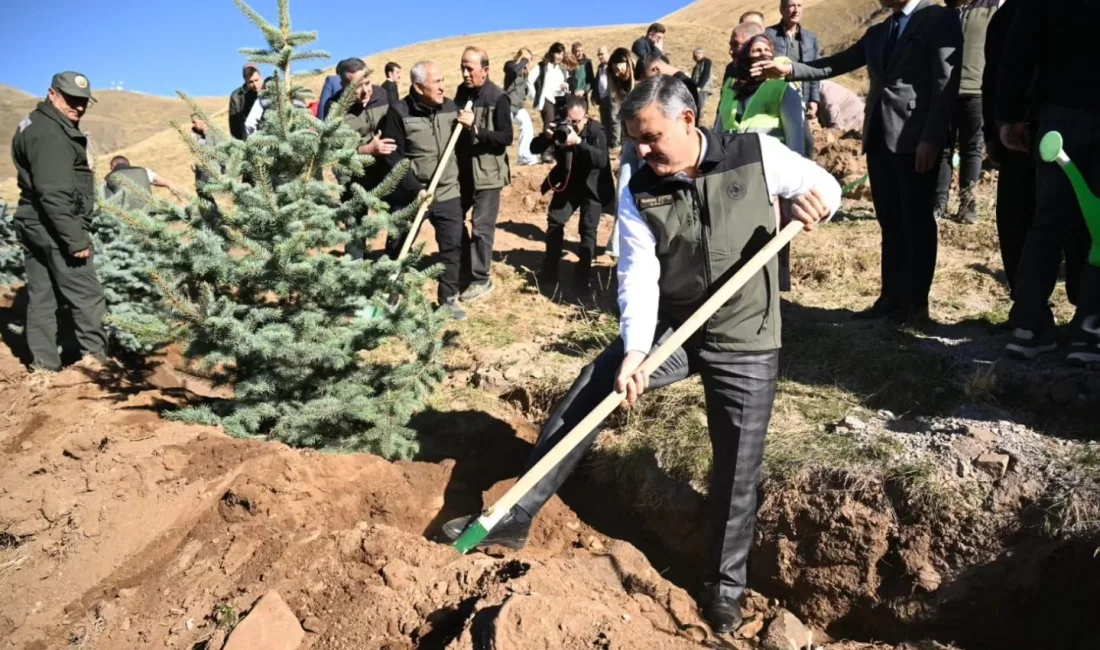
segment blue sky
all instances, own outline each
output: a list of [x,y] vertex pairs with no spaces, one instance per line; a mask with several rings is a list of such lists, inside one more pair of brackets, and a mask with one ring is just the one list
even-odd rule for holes
[[[45,91],[54,72],[70,69],[85,73],[96,88],[122,81],[125,89],[170,96],[179,88],[195,96],[227,95],[239,81],[240,47],[263,46],[259,33],[231,0],[113,0],[106,2],[63,0],[4,0],[4,23],[14,28],[5,30],[4,56],[0,58],[0,82],[38,95]],[[538,0],[482,0],[466,2],[452,0],[380,1],[290,0],[293,28],[319,32],[314,48],[328,51],[335,59],[316,63],[332,65],[340,58],[374,53],[415,42],[463,34],[544,27],[576,27],[649,22],[674,11],[691,0],[601,0],[597,2],[549,3]],[[249,4],[266,18],[277,20],[277,0],[254,0]]]

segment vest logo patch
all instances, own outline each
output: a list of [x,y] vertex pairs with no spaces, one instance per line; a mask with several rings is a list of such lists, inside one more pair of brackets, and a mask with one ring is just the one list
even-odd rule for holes
[[733,182],[726,186],[725,192],[730,199],[739,200],[745,196],[746,192],[744,185],[739,182]]
[[637,203],[640,209],[647,209],[670,205],[673,203],[673,196],[670,194],[667,195],[655,196],[643,196],[637,198]]

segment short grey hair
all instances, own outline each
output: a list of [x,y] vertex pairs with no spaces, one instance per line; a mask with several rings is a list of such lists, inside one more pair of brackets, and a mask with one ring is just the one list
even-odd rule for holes
[[748,39],[765,33],[764,28],[755,23],[743,23],[738,24],[733,30],[733,35],[737,37],[738,42],[745,43]]
[[690,110],[698,116],[698,110],[693,97],[687,86],[680,80],[672,76],[660,74],[648,78],[638,83],[624,100],[620,110],[620,120],[624,122],[634,119],[646,108],[655,102],[662,115],[669,119],[679,118],[686,110]]
[[425,60],[417,62],[410,70],[409,74],[411,83],[418,83],[424,86],[427,82],[427,67],[433,63]]

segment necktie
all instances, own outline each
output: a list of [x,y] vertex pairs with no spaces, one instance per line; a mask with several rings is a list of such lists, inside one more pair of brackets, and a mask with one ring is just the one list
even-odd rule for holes
[[897,11],[892,14],[890,22],[889,29],[883,55],[883,61],[884,67],[888,66],[898,41],[900,26],[900,20],[903,15],[901,11]]

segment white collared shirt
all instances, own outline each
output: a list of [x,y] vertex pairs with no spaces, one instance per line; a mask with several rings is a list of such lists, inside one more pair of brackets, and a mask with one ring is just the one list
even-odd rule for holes
[[[628,186],[621,190],[618,214],[620,256],[617,269],[618,283],[618,300],[620,311],[620,332],[627,351],[639,351],[648,354],[652,347],[658,320],[660,265],[656,252],[656,237],[640,213]],[[815,188],[824,198],[830,219],[841,204],[841,186],[825,169],[792,151],[776,138],[760,134],[762,162],[766,184],[772,195],[790,199],[807,193]],[[701,148],[696,167],[706,157],[707,139],[700,130]],[[733,219],[737,215],[724,215]]]

